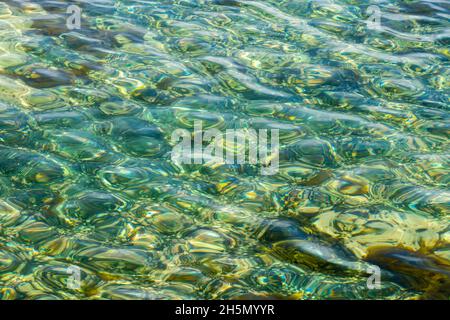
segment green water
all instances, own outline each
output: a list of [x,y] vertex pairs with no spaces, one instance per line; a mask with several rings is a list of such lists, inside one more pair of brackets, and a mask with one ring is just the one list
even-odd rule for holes
[[[0,1],[0,299],[228,299],[249,298],[316,299],[449,299],[450,295],[449,132],[450,73],[449,68],[450,1],[354,1],[350,0],[288,1],[190,0],[168,1],[15,1]],[[278,129],[280,137],[279,173],[267,176],[259,174],[262,164],[180,165],[171,161],[171,135],[177,128],[192,130],[194,121],[201,120],[205,128],[230,129]],[[67,29],[68,5],[77,4],[82,10],[80,29]],[[373,266],[381,269],[380,288],[368,288]],[[73,286],[73,269],[81,271],[79,286]]]

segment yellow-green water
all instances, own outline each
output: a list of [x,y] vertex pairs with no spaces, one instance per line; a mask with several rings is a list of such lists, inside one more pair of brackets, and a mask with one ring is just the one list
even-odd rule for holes
[[[249,298],[328,299],[449,299],[450,293],[449,148],[449,1],[356,1],[348,0],[290,1],[189,0],[169,1],[11,1],[0,1],[0,299],[226,299]],[[259,165],[180,165],[171,161],[171,133],[180,128],[191,129],[195,120],[220,130],[240,128],[280,129],[280,172],[271,176],[260,175]],[[67,29],[67,8],[72,3],[82,8],[80,29]],[[380,289],[370,289],[367,285],[373,265],[382,269]],[[80,285],[73,287],[73,270],[80,270]]]

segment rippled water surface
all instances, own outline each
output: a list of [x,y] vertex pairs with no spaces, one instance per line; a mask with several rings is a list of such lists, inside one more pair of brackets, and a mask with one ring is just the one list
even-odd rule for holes
[[[295,1],[266,0],[92,1],[11,1],[0,1],[0,299],[224,299],[253,298],[310,299],[448,299],[450,295],[449,162],[450,2],[446,0],[364,1],[342,0]],[[224,130],[234,128],[279,129],[281,151],[278,174],[261,176],[258,165],[180,165],[171,161],[171,133],[180,128],[192,130],[195,120],[203,120],[203,127]],[[67,29],[67,7],[74,3],[82,9],[80,29]],[[367,283],[376,268],[381,268],[380,289],[369,289]],[[74,270],[80,270],[80,283],[74,285]]]

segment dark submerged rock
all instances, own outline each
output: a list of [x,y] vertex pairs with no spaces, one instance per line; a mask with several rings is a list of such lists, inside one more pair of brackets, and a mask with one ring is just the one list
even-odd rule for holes
[[369,262],[393,273],[394,276],[392,280],[398,282],[401,286],[410,287],[423,292],[422,299],[448,299],[450,295],[450,262],[432,254],[427,254],[416,252],[401,248],[391,247],[380,247],[370,250],[365,260]]

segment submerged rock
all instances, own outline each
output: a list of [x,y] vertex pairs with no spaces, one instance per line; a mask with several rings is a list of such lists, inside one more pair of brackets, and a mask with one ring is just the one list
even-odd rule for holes
[[74,215],[82,217],[80,218],[85,218],[100,214],[100,213],[111,212],[118,210],[126,206],[126,202],[120,198],[110,193],[98,190],[89,190],[73,196],[73,198],[66,203],[63,204],[62,207],[69,215]]
[[448,299],[450,295],[450,261],[441,258],[432,254],[421,253],[395,247],[378,247],[370,249],[365,259],[369,262],[393,273],[394,276],[391,280],[399,283],[405,287],[414,289],[422,292],[422,299]]
[[328,142],[323,140],[317,139],[303,139],[290,145],[285,149],[281,152],[280,159],[283,160],[287,159],[290,160],[297,160],[316,167],[325,167],[332,168],[337,166],[338,162],[338,158],[333,149],[332,145]]
[[49,88],[59,86],[70,85],[72,82],[72,78],[70,74],[62,70],[47,69],[41,68],[31,69],[31,71],[29,74],[25,74],[23,78],[24,82],[28,85],[35,88]]
[[317,271],[322,271],[342,273],[342,272],[362,273],[366,272],[365,265],[360,263],[354,255],[337,241],[333,239],[320,238],[316,235],[310,234],[304,231],[295,219],[277,218],[264,220],[257,232],[258,238],[270,244],[270,252],[282,260]]

